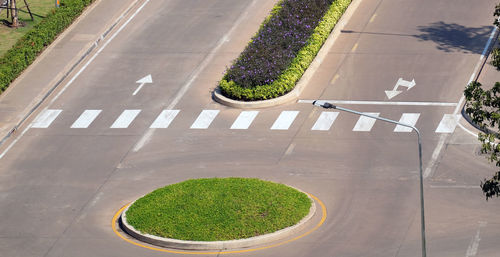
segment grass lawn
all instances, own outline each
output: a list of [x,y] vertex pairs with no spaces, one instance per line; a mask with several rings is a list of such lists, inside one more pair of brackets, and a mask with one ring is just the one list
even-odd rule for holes
[[[7,10],[3,9],[0,14],[0,56],[2,56],[6,51],[12,47],[16,41],[20,38],[30,29],[36,24],[40,22],[43,18],[55,8],[55,0],[27,0],[27,2],[33,15],[34,21],[32,21],[28,12],[26,8],[23,8],[25,5],[23,0],[17,0],[17,6],[22,8],[22,10],[19,10],[18,15],[20,23],[24,24],[24,27],[20,27],[16,29],[9,27],[11,21],[11,15],[7,20]],[[1,3],[4,0],[0,0]]]
[[309,213],[311,201],[306,194],[285,185],[256,179],[238,178],[212,178],[189,180],[158,189],[138,200],[129,208],[126,214],[128,223],[141,232],[162,237],[196,241],[218,241],[248,238],[273,232],[296,224]]

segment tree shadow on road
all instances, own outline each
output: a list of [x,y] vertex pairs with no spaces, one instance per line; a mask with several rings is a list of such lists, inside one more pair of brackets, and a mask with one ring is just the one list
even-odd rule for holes
[[488,41],[493,26],[471,27],[467,27],[454,23],[446,23],[441,21],[432,23],[428,26],[419,26],[418,29],[422,34],[414,36],[422,41],[434,41],[437,45],[437,49],[447,52],[457,52],[481,54],[484,48],[484,44]]

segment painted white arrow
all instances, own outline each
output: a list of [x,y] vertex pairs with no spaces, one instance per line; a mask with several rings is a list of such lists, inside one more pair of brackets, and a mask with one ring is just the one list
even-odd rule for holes
[[393,89],[394,90],[386,90],[385,92],[389,100],[396,96],[403,92],[404,91],[398,90],[397,90],[399,86],[402,86],[407,88],[407,90],[409,90],[416,85],[415,80],[409,81],[404,80],[401,78],[399,78],[396,84]]
[[141,79],[135,82],[140,84],[138,88],[134,91],[133,95],[136,95],[140,90],[146,83],[153,83],[152,78],[150,73],[149,75],[148,75]]

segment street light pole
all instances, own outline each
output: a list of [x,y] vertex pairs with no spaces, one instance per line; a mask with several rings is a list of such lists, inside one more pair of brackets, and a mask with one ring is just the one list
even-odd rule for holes
[[426,257],[426,250],[425,229],[424,201],[423,186],[423,180],[422,159],[422,155],[421,136],[419,131],[416,127],[396,121],[388,119],[367,114],[356,111],[331,104],[327,102],[319,103],[319,101],[314,101],[313,105],[322,107],[326,109],[335,109],[346,112],[379,120],[399,125],[413,129],[417,133],[418,141],[419,163],[420,188],[421,215],[421,231],[422,253],[422,257]]

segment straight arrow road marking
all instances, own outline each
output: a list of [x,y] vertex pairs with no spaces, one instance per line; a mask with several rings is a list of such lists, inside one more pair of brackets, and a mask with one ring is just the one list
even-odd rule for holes
[[102,111],[103,110],[85,110],[76,121],[72,124],[71,128],[88,128],[90,125],[97,117]]
[[148,84],[153,83],[152,78],[150,73],[149,75],[148,75],[141,79],[135,82],[141,84],[138,87],[133,93],[134,96],[138,93],[145,84],[148,83]]
[[233,124],[232,123],[231,129],[248,129],[256,117],[258,115],[259,111],[244,111],[240,113],[240,114]]
[[300,111],[283,111],[275,122],[271,128],[271,130],[288,130],[291,125],[297,116],[299,112]]
[[170,125],[172,121],[173,121],[180,111],[181,110],[163,110],[150,127],[151,128],[168,128]]
[[[376,121],[376,119],[370,118],[365,116],[361,116],[358,120],[355,126],[352,131],[363,132],[367,132],[371,131],[372,128]],[[379,113],[364,113],[369,115],[378,117],[381,114]]]
[[328,131],[331,127],[338,116],[339,114],[339,112],[322,112],[318,119],[311,129],[311,130],[320,131]]
[[120,116],[118,118],[112,125],[110,128],[128,128],[128,127],[133,121],[141,111],[142,110],[124,110]]
[[203,110],[200,114],[196,120],[191,126],[190,128],[193,129],[207,129],[216,117],[220,111],[218,110]]
[[[420,114],[421,113],[403,113],[399,121],[401,123],[403,123],[408,125],[415,126],[417,121],[418,121]],[[404,132],[409,133],[413,131],[413,129],[411,128],[399,125],[397,125],[394,130],[394,132]]]
[[407,81],[401,78],[399,78],[396,84],[392,90],[385,91],[386,95],[389,98],[387,99],[391,99],[396,96],[403,92],[404,91],[397,90],[399,86],[402,86],[407,88],[407,91],[414,87],[416,84],[414,79],[411,81]]
[[47,109],[39,114],[32,123],[30,127],[33,128],[48,128],[51,124],[58,116],[62,111],[63,110],[55,109]]

